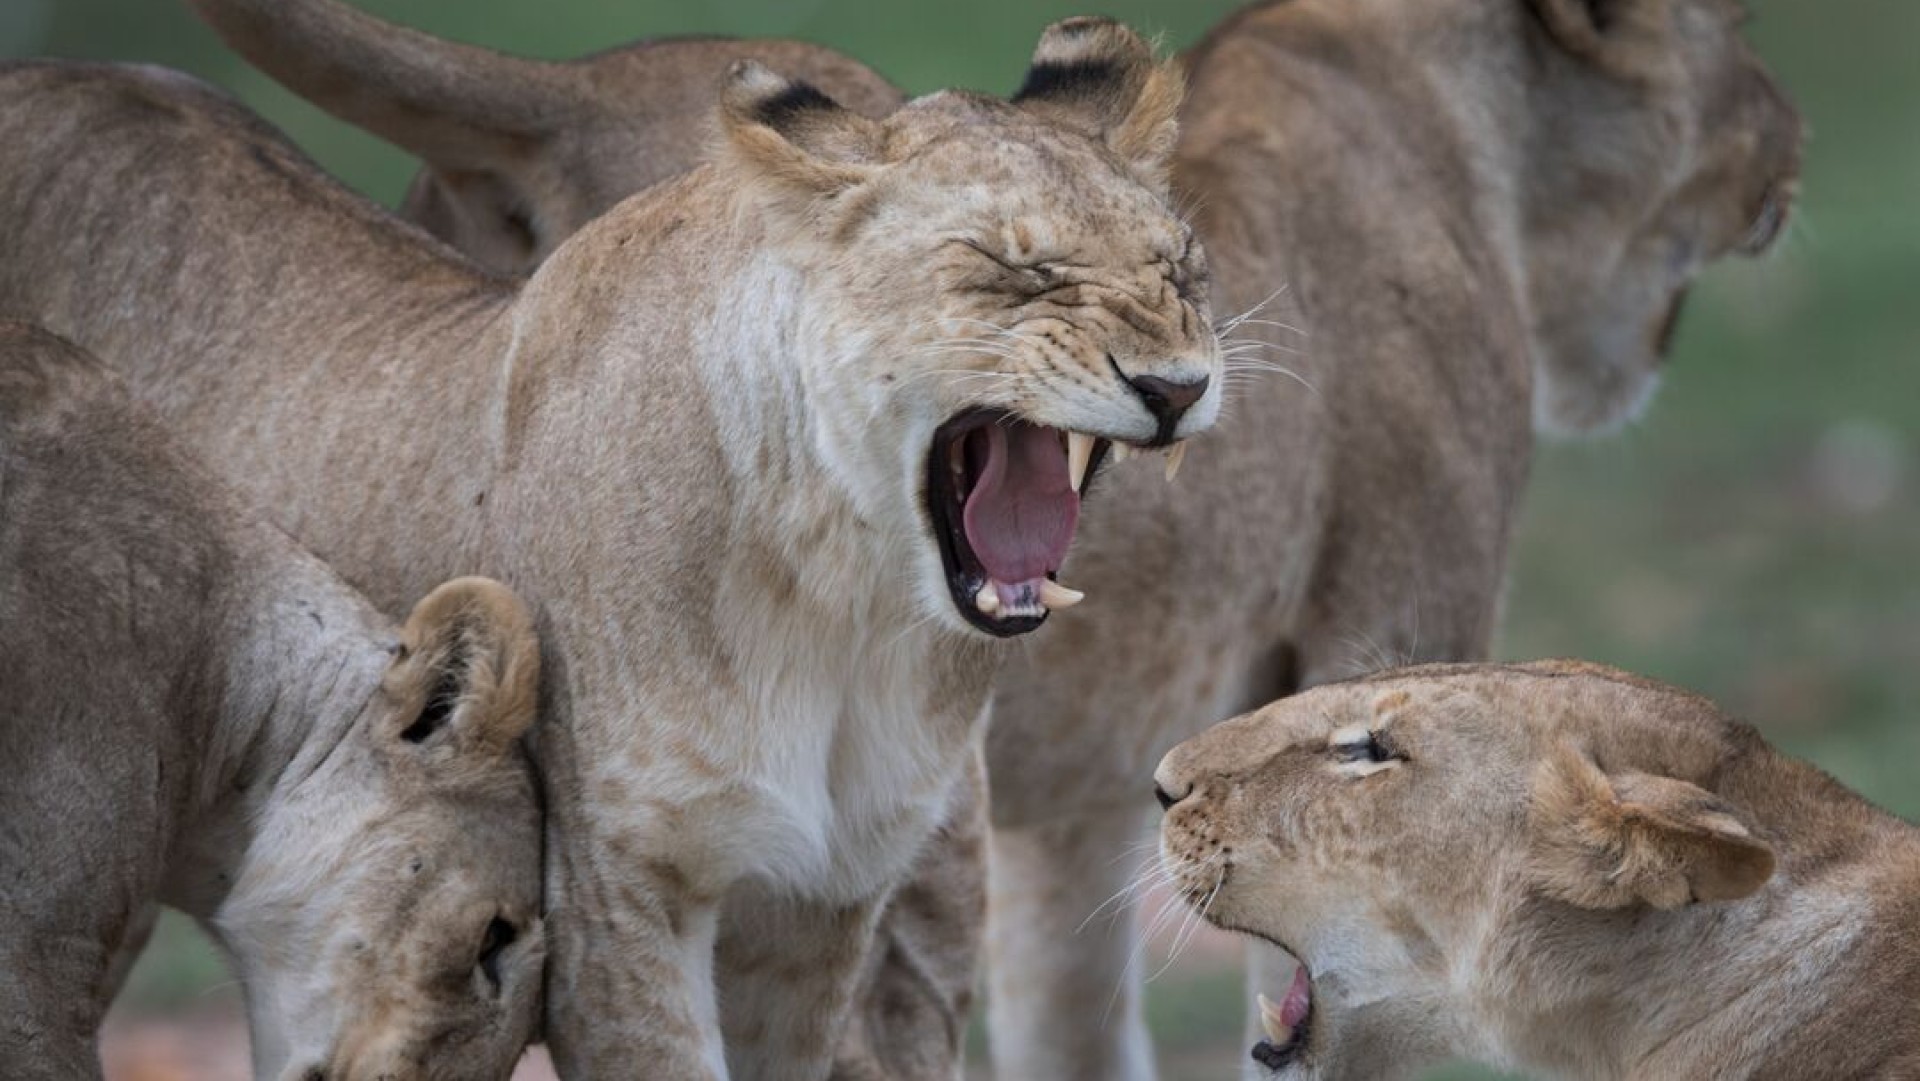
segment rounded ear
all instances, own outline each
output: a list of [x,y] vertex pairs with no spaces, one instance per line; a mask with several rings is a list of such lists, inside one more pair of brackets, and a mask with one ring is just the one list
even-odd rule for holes
[[1669,39],[1670,0],[1527,0],[1528,5],[1560,49],[1613,74],[1632,77],[1650,75],[1662,68],[1670,56]]
[[828,196],[869,179],[882,164],[883,133],[878,122],[847,109],[810,84],[782,77],[754,60],[738,61],[726,75],[721,94],[721,125],[736,158],[760,176],[793,193],[811,196]]
[[491,754],[505,753],[533,722],[537,702],[540,655],[531,615],[515,594],[500,583],[484,578],[460,578],[441,585],[415,606],[402,631],[402,642],[382,685],[392,700],[402,706],[392,722],[394,738],[409,744],[438,744]]
[[1776,864],[1770,846],[1756,837],[1743,814],[1702,787],[1677,779],[1635,772],[1606,775],[1592,761],[1570,748],[1561,748],[1536,777],[1531,818],[1529,859],[1536,884],[1548,895],[1580,907],[1601,909],[1643,904],[1667,910],[1691,903],[1733,901],[1753,895],[1771,878]]
[[1151,45],[1125,25],[1102,17],[1078,17],[1057,22],[1043,31],[1024,81],[1012,99],[1016,104],[1099,138],[1153,182],[1164,187],[1168,162],[1176,142],[1178,113],[1185,93],[1185,79],[1176,61],[1156,62]]

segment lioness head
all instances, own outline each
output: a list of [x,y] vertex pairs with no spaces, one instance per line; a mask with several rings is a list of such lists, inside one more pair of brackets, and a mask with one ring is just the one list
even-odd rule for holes
[[1184,82],[1136,34],[1108,20],[1085,18],[1059,23],[1044,32],[1023,88],[1011,102],[955,91],[923,97],[878,121],[841,108],[818,91],[749,63],[736,70],[724,94],[724,124],[732,157],[786,228],[775,241],[803,282],[832,282],[834,290],[801,317],[809,346],[833,357],[814,392],[828,400],[812,447],[851,492],[887,494],[866,512],[913,515],[910,531],[923,537],[913,588],[948,624],[1002,636],[1025,632],[1079,596],[1052,581],[1074,535],[1081,491],[1113,446],[1171,447],[1214,422],[1220,402],[1220,355],[1208,317],[1205,261],[1191,231],[1169,203],[1166,172]]
[[303,771],[299,759],[276,789],[241,872],[213,922],[242,970],[255,1039],[255,1076],[303,1081],[506,1077],[536,1020],[544,950],[540,919],[540,823],[530,768],[518,741],[534,715],[539,656],[529,617],[515,596],[494,582],[466,578],[443,585],[414,608],[382,684],[330,752]]
[[1557,661],[1522,665],[1430,666],[1317,688],[1218,726],[1168,753],[1154,776],[1163,806],[1162,846],[1180,888],[1211,922],[1279,943],[1304,965],[1282,1003],[1261,1002],[1269,1039],[1255,1048],[1254,1059],[1285,1078],[1392,1077],[1450,1055],[1481,1056],[1532,1037],[1509,1028],[1537,987],[1527,954],[1556,950],[1548,966],[1560,974],[1625,946],[1648,912],[1734,901],[1759,891],[1774,873],[1774,853],[1751,814],[1716,791],[1725,770],[1760,745],[1758,737],[1697,697],[1599,666]]
[[1756,254],[1768,249],[1787,219],[1797,184],[1801,130],[1798,115],[1738,34],[1743,12],[1735,0],[1526,0],[1538,28],[1528,107],[1534,118],[1524,196],[1533,325],[1541,360],[1535,389],[1536,421],[1544,431],[1581,432],[1609,429],[1631,419],[1651,396],[1691,282],[1708,263],[1729,253]]

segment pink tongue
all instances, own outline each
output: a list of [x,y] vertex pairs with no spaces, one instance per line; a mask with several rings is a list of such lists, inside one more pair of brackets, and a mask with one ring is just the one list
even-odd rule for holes
[[978,476],[964,507],[964,528],[969,545],[991,578],[1014,585],[1058,570],[1073,539],[1080,499],[1070,486],[1065,449],[1057,432],[1031,425],[985,425],[967,435],[966,453]]
[[1304,965],[1300,965],[1296,969],[1293,981],[1281,1005],[1282,1022],[1290,1028],[1297,1028],[1305,1019],[1309,1011],[1311,1000],[1311,987],[1310,978]]

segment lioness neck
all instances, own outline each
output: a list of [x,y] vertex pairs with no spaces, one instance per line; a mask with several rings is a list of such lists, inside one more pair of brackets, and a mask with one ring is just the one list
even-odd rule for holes
[[[1524,285],[1521,188],[1534,121],[1527,111],[1524,5],[1514,0],[1274,0],[1223,22],[1194,50],[1188,65],[1195,72],[1183,121],[1180,158],[1206,175],[1211,163],[1266,151],[1263,167],[1310,182],[1347,184],[1381,202],[1380,214],[1399,199],[1464,203],[1455,208],[1493,246],[1512,281]],[[1367,172],[1331,182],[1324,170],[1340,171],[1339,161],[1365,165]],[[1231,259],[1235,227],[1218,229],[1217,253]],[[1234,207],[1221,213],[1261,215],[1257,207]]]
[[1896,1076],[1887,1065],[1920,1053],[1920,1031],[1911,1026],[1861,1026],[1877,1002],[1912,1001],[1920,980],[1920,831],[1870,805],[1811,767],[1764,749],[1729,767],[1717,789],[1752,812],[1775,847],[1777,871],[1762,891],[1742,901],[1693,904],[1667,913],[1636,909],[1595,913],[1558,906],[1550,912],[1527,911],[1497,935],[1519,945],[1493,964],[1500,1008],[1507,1064],[1546,1076],[1613,1081],[1680,1081],[1699,1077]]
[[238,876],[265,807],[278,793],[303,783],[352,734],[387,669],[396,639],[391,626],[318,562],[302,555],[266,563],[243,561],[229,583],[217,622],[224,649],[207,659],[208,667],[196,683],[204,690],[194,720],[190,799],[185,802],[190,818],[177,832],[179,848],[170,860],[160,899],[196,917],[210,918]]

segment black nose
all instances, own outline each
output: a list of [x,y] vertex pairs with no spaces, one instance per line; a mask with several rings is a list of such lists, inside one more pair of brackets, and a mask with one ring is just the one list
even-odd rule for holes
[[1209,385],[1210,377],[1204,375],[1194,382],[1178,383],[1154,376],[1143,375],[1131,377],[1126,381],[1133,387],[1159,425],[1154,442],[1164,444],[1172,441],[1179,421],[1186,411],[1203,396]]
[[1168,793],[1163,787],[1156,783],[1154,793],[1156,799],[1164,811],[1172,808],[1178,800]]

